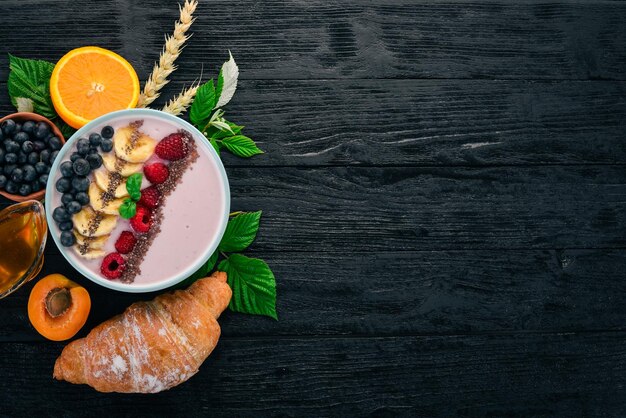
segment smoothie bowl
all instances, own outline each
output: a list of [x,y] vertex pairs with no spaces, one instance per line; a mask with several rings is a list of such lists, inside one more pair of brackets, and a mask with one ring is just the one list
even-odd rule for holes
[[54,241],[70,264],[89,279],[105,287],[126,292],[152,292],[175,285],[197,271],[216,250],[227,225],[230,201],[228,180],[219,156],[200,132],[182,119],[159,111],[146,109],[132,109],[107,114],[85,125],[68,140],[52,166],[46,191],[47,222]]

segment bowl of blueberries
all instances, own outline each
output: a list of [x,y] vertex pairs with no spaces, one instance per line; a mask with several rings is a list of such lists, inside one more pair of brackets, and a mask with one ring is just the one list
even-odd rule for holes
[[50,169],[65,141],[59,129],[48,119],[38,114],[27,112],[19,112],[0,118],[0,194],[11,200],[18,202],[29,200],[41,200],[44,195]]

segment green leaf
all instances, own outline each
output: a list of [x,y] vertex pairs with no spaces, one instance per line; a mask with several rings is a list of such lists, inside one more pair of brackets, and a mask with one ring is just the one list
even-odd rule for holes
[[236,136],[227,137],[222,139],[222,145],[231,152],[235,155],[241,157],[248,158],[255,155],[264,153],[258,148],[253,140],[245,136],[241,135],[234,135]]
[[229,128],[230,126],[230,131],[226,130],[221,130],[216,127],[210,126],[207,132],[207,136],[217,140],[236,135],[240,134],[244,127],[245,126],[239,126],[234,123],[227,121],[224,122],[228,124]]
[[209,117],[218,99],[216,95],[214,83],[212,79],[199,87],[197,91],[189,113],[190,121],[200,129],[204,128]]
[[218,270],[226,272],[228,277],[227,281],[233,292],[233,296],[228,307],[233,311],[251,314],[264,315],[277,319],[276,308],[276,284],[274,274],[266,263],[259,259],[249,258],[240,254],[233,254],[219,264]]
[[56,114],[50,97],[49,88],[50,77],[54,68],[54,64],[44,61],[18,58],[9,54],[9,62],[10,72],[7,83],[9,95],[11,99],[12,104],[17,107],[17,103],[16,98],[21,97],[31,99],[33,102],[35,112],[49,118],[55,118]]
[[212,145],[216,152],[217,152],[218,156],[220,156],[220,152],[221,150],[219,145],[215,139],[214,138],[210,138],[209,141],[211,145]]
[[140,191],[142,182],[142,173],[135,173],[128,177],[126,181],[126,188],[132,200],[137,201],[140,199],[141,195]]
[[129,219],[136,215],[136,203],[131,199],[125,199],[119,209],[120,216],[125,219]]
[[242,213],[229,220],[224,234],[218,248],[220,251],[229,252],[235,252],[242,251],[252,243],[256,237],[262,212],[258,211],[256,212]]

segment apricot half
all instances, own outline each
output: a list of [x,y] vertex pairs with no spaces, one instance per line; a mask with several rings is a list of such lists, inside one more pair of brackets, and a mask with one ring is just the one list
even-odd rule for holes
[[71,281],[61,274],[51,274],[41,279],[33,288],[30,295],[28,305],[28,313],[29,319],[34,328],[45,338],[55,341],[62,341],[73,337],[84,325],[90,312],[91,304],[90,297],[86,289]]

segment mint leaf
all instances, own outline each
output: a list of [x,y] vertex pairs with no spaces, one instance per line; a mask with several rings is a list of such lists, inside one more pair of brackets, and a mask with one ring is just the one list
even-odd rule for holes
[[202,129],[206,123],[217,101],[217,97],[213,80],[212,79],[199,87],[197,91],[189,113],[190,121],[199,128]]
[[133,200],[129,199],[125,199],[119,209],[120,216],[125,219],[129,219],[136,215],[136,204]]
[[224,234],[218,248],[220,251],[229,252],[234,252],[241,251],[248,247],[254,240],[256,237],[262,212],[258,211],[256,212],[242,213],[229,220]]
[[240,254],[233,254],[219,264],[218,270],[227,272],[227,281],[233,292],[233,296],[228,307],[233,311],[251,314],[264,315],[277,319],[276,308],[276,286],[274,274],[266,263],[259,259],[249,258]]
[[49,88],[50,77],[54,68],[54,64],[40,60],[22,59],[9,54],[9,63],[10,71],[7,84],[10,98],[13,105],[17,107],[17,98],[20,97],[32,100],[35,112],[40,114],[48,118],[55,118],[56,114],[50,97]]
[[141,195],[140,191],[142,182],[142,173],[135,173],[128,177],[126,181],[126,188],[132,200],[137,201],[140,199]]
[[264,152],[258,148],[253,140],[245,136],[241,135],[237,135],[223,138],[221,144],[227,149],[235,155],[241,157],[247,158],[258,154],[262,154]]

